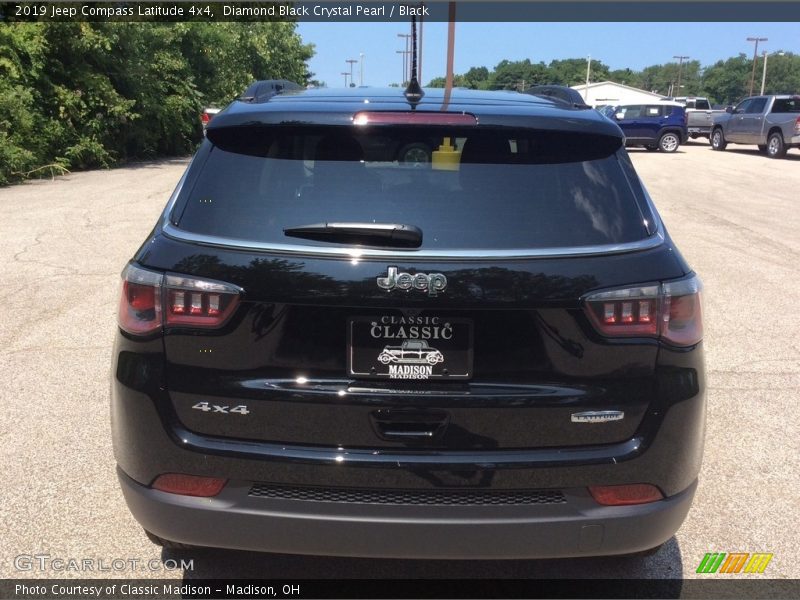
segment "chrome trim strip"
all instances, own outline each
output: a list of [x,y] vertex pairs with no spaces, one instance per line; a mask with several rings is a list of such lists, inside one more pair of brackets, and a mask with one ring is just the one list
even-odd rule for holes
[[617,254],[655,248],[664,243],[665,237],[659,222],[659,228],[654,235],[642,240],[628,243],[556,248],[485,250],[476,249],[452,250],[408,250],[400,249],[384,250],[372,248],[313,247],[293,244],[280,244],[240,240],[187,232],[176,227],[166,217],[162,224],[162,231],[166,237],[213,247],[254,250],[272,254],[292,254],[303,257],[320,258],[341,257],[351,259],[404,259],[416,261],[435,260],[439,261],[471,259],[478,260],[545,258]]

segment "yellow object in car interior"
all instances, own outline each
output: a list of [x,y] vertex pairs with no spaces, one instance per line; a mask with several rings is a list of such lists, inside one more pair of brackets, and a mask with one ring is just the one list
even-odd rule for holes
[[456,149],[451,142],[451,138],[445,136],[442,143],[438,149],[433,151],[432,156],[432,168],[438,170],[443,170],[458,171],[460,163],[461,151]]

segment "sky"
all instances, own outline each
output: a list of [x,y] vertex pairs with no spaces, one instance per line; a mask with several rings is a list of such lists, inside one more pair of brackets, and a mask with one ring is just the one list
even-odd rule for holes
[[[747,37],[769,38],[759,44],[759,56],[764,48],[769,52],[781,50],[800,54],[800,27],[797,23],[527,23],[456,23],[454,71],[461,74],[474,66],[485,66],[491,69],[503,59],[541,61],[592,56],[613,69],[629,68],[639,70],[647,66],[674,61],[673,56],[685,55],[705,66],[741,53],[752,56],[755,44],[745,41]],[[409,26],[398,23],[356,23],[300,22],[297,29],[304,42],[315,44],[316,55],[308,62],[315,79],[323,81],[330,87],[342,87],[345,79],[342,73],[351,71],[347,59],[359,60],[363,52],[364,85],[383,86],[402,81],[403,56],[395,51],[404,49],[405,40],[397,37],[397,33],[409,33]],[[432,78],[445,75],[447,35],[447,23],[424,22],[421,84],[427,84]],[[360,84],[360,63],[353,63],[354,83]]]

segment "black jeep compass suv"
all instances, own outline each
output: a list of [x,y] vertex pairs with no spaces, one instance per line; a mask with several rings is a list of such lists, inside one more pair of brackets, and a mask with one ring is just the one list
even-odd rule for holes
[[[437,558],[509,558],[623,554],[650,550],[669,539],[684,521],[695,491],[702,452],[705,415],[700,282],[677,250],[627,156],[619,127],[594,111],[550,99],[515,93],[428,90],[420,101],[409,101],[401,89],[375,89],[289,91],[260,100],[236,101],[216,116],[158,223],[124,271],[112,380],[112,424],[118,475],[128,506],[153,540],[166,546],[193,545],[320,555]],[[417,140],[441,140],[429,160],[402,161],[394,148]]]

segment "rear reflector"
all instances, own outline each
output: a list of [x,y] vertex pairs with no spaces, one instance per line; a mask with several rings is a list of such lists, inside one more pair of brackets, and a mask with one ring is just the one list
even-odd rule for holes
[[242,290],[236,286],[221,282],[183,276],[157,273],[129,264],[122,273],[123,287],[120,301],[118,321],[121,328],[131,334],[144,335],[159,331],[165,326],[184,326],[214,328],[222,326],[233,313],[238,304]]
[[691,346],[702,340],[703,335],[701,301],[701,282],[694,276],[687,279],[655,285],[641,286],[591,293],[585,300],[585,310],[595,328],[603,335],[611,337],[633,337],[637,336],[658,337],[676,346]]
[[160,491],[187,496],[202,497],[213,497],[220,493],[227,481],[226,479],[179,474],[165,474],[160,476],[152,483],[152,488]]
[[423,111],[403,112],[365,111],[354,114],[353,124],[358,126],[377,125],[404,125],[473,126],[477,125],[477,119],[474,115],[466,113],[428,112]]
[[590,493],[596,502],[602,505],[609,506],[617,506],[643,504],[658,501],[663,499],[663,495],[657,487],[649,484],[631,484],[629,485],[599,486],[591,486],[588,488]]

